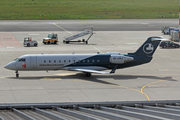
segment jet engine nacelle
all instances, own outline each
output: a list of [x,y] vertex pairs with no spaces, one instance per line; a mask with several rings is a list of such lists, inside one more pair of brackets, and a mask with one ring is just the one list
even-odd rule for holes
[[111,55],[110,60],[111,63],[117,64],[121,64],[132,61],[135,59],[133,57],[129,57],[122,55]]

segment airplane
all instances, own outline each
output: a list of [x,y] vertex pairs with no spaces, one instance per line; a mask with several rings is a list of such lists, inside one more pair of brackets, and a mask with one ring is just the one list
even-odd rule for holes
[[[159,44],[163,38],[161,37],[149,37],[137,50],[137,51],[133,53],[121,54],[118,52],[113,52],[115,53],[110,52],[101,54],[102,53],[92,54],[41,54],[29,54],[21,56],[13,61],[7,64],[4,68],[11,70],[14,70],[16,74],[16,77],[20,77],[18,71],[41,71],[58,70],[62,70],[75,71],[82,72],[86,75],[84,76],[90,77],[91,73],[104,74],[110,74],[115,73],[116,69],[121,69],[129,67],[131,67],[148,63],[152,60],[153,56],[153,55]],[[112,70],[109,72],[105,72],[102,70],[108,70],[108,69]]]

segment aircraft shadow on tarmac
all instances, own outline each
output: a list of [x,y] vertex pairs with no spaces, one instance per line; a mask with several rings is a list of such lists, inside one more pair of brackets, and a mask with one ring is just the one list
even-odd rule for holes
[[82,73],[78,73],[73,75],[59,76],[58,75],[52,76],[39,76],[33,77],[35,76],[29,77],[18,77],[20,78],[12,77],[7,77],[11,79],[22,80],[40,80],[45,78],[50,80],[57,79],[71,80],[76,79],[76,80],[79,79],[79,80],[91,82],[103,84],[115,85],[119,85],[118,84],[114,84],[112,80],[108,80],[109,82],[103,80],[103,78],[109,79],[120,80],[135,80],[139,78],[149,79],[156,80],[160,80],[175,81],[173,82],[178,81],[174,79],[170,76],[164,77],[152,76],[148,75],[150,76],[144,75],[92,75],[91,77],[87,77]]
[[[117,80],[136,80],[138,78],[150,79],[157,80],[161,80],[174,81],[178,81],[169,76],[168,77],[164,77],[150,76],[146,76],[130,75],[108,75],[110,76],[106,75],[93,75],[93,76],[89,78],[76,75],[77,76],[79,77],[77,78],[85,81],[100,83],[105,84],[117,85],[119,84],[110,83],[111,80],[109,80],[109,82],[101,80],[99,80],[104,78],[108,79],[106,78]],[[64,78],[62,77],[61,77],[62,79]],[[74,78],[69,78],[72,79]],[[67,79],[66,77],[65,79]]]

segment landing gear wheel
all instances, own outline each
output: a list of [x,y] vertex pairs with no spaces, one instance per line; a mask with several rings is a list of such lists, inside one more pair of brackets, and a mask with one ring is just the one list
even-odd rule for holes
[[88,41],[86,41],[86,44],[88,44]]
[[14,72],[16,73],[16,76],[18,79],[19,75],[18,71]]
[[30,44],[28,42],[27,47],[30,47]]
[[90,77],[91,75],[91,73],[85,73],[86,77]]
[[19,76],[19,74],[16,74],[17,79]]

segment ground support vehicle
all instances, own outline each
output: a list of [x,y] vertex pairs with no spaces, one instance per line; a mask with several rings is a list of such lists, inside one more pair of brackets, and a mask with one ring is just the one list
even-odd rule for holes
[[48,37],[43,39],[43,43],[46,44],[57,44],[58,40],[58,35],[53,33],[49,33],[51,34],[48,34]]
[[[64,41],[63,39],[63,43],[69,44],[67,43],[72,42],[86,42],[84,43],[88,44],[88,40],[90,39],[93,34],[93,29],[92,28],[90,29],[84,29],[84,31],[80,33],[68,36],[67,38],[66,36]],[[89,36],[87,39],[77,40],[75,41],[73,40],[84,36],[86,35],[90,35]]]
[[180,46],[180,45],[171,41],[165,41],[161,42],[159,46],[162,48],[179,48]]
[[162,27],[162,33],[166,35],[170,35],[172,30],[176,29],[175,28],[167,26],[163,26],[165,27]]
[[28,36],[24,38],[24,42],[23,45],[28,47],[33,46],[37,46],[38,44],[39,43],[35,40],[31,40],[33,39],[29,36]]

